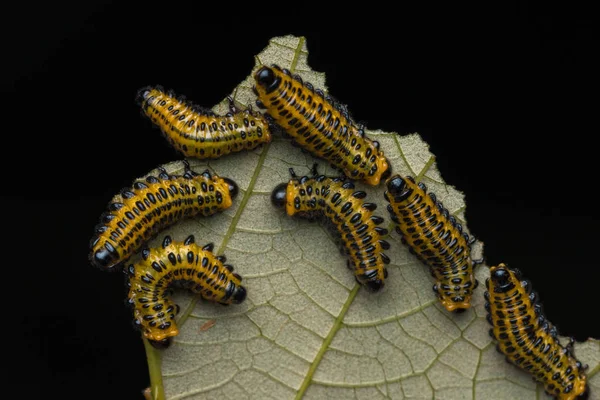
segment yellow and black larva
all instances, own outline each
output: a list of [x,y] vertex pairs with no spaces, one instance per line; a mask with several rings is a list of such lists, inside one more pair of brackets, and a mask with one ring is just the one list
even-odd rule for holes
[[128,278],[128,302],[133,306],[134,324],[142,330],[144,336],[156,347],[165,347],[169,345],[170,339],[179,333],[175,320],[179,307],[173,303],[170,297],[171,290],[176,287],[187,289],[207,300],[227,305],[242,303],[246,297],[246,289],[241,285],[242,277],[233,271],[233,267],[223,263],[227,261],[225,256],[218,256],[213,253],[214,244],[210,243],[201,248],[194,243],[194,236],[190,235],[184,242],[174,242],[170,236],[165,236],[161,247],[151,249],[146,246],[141,253],[142,259],[135,264],[131,264],[124,270]]
[[258,97],[257,105],[262,108],[293,138],[294,142],[315,156],[325,159],[351,179],[363,181],[367,184],[377,186],[382,179],[386,179],[391,173],[391,166],[379,147],[379,143],[366,137],[363,127],[355,125],[351,120],[346,109],[330,97],[325,95],[322,90],[316,89],[309,83],[304,81],[297,75],[293,75],[286,69],[273,65],[272,67],[262,66],[254,75],[256,83],[254,90]]
[[462,231],[462,227],[448,211],[432,192],[427,195],[427,187],[422,183],[416,183],[412,177],[403,178],[399,175],[395,175],[386,182],[387,188],[384,195],[389,204],[387,208],[392,219],[396,224],[396,230],[401,236],[402,243],[408,246],[410,252],[429,267],[432,275],[436,280],[433,289],[441,303],[448,311],[462,312],[469,308],[472,295],[474,290],[479,284],[474,275],[474,266],[483,260],[471,260],[470,247],[476,241],[466,233]]
[[137,100],[141,107],[143,112],[161,131],[170,144],[185,156],[203,159],[214,159],[231,153],[253,149],[260,145],[271,141],[271,134],[268,119],[260,113],[252,112],[251,108],[244,110],[238,110],[235,106],[232,98],[228,97],[230,104],[230,111],[224,116],[219,116],[210,110],[199,107],[188,102],[181,96],[177,97],[172,91],[166,92],[159,86],[141,88],[138,92]]
[[238,191],[236,183],[230,179],[213,175],[207,170],[200,174],[191,170],[188,162],[184,161],[185,170],[183,176],[169,175],[163,167],[159,167],[159,177],[149,176],[143,181],[139,180],[134,182],[131,188],[125,188],[110,201],[108,210],[101,215],[100,222],[95,229],[95,234],[90,243],[90,260],[93,265],[106,270],[112,269],[124,261],[141,248],[144,243],[163,229],[181,219],[198,215],[208,216],[229,208]]
[[305,218],[314,219],[323,215],[334,225],[341,236],[345,253],[349,256],[348,267],[353,270],[357,281],[374,291],[380,290],[384,285],[384,281],[388,274],[385,264],[390,263],[389,258],[381,251],[389,248],[389,243],[379,238],[389,233],[386,229],[377,226],[385,220],[381,217],[372,215],[373,211],[377,208],[376,204],[363,202],[367,192],[354,190],[354,184],[341,178],[330,178],[322,175],[317,176],[315,168],[313,177],[304,176],[299,179],[290,167],[292,178],[288,183],[279,184],[272,192],[271,199],[275,206],[281,208],[285,207],[287,215]]
[[488,333],[497,341],[497,350],[506,356],[507,361],[532,374],[533,379],[543,384],[547,394],[562,400],[569,400],[584,397],[589,393],[586,382],[586,376],[583,371],[587,368],[573,356],[573,338],[565,348],[559,342],[557,330],[545,317],[537,296],[528,280],[521,280],[522,276],[519,270],[507,267],[504,263],[490,268],[490,278],[486,279],[486,291],[484,295],[486,300],[487,320],[493,326]]

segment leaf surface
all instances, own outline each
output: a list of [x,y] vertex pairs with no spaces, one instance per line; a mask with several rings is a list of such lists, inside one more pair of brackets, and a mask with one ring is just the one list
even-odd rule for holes
[[[321,223],[292,219],[271,205],[269,196],[276,185],[289,180],[290,166],[300,175],[308,174],[316,161],[322,174],[338,176],[328,165],[293,146],[284,134],[276,132],[271,143],[253,151],[233,154],[218,160],[204,161],[189,159],[192,169],[201,172],[207,168],[221,176],[235,180],[241,189],[230,210],[211,217],[184,220],[165,231],[149,244],[157,247],[166,233],[179,241],[194,233],[198,245],[214,241],[217,254],[224,254],[243,279],[249,295],[244,303],[227,307],[209,303],[182,291],[176,292],[175,300],[182,310],[178,317],[180,332],[169,349],[158,351],[146,345],[155,396],[169,399],[238,398],[263,399],[380,398],[403,399],[431,398],[450,399],[534,399],[547,398],[541,385],[536,385],[529,375],[506,363],[489,336],[483,294],[488,266],[477,266],[476,275],[480,283],[473,298],[473,307],[463,314],[451,315],[438,303],[432,290],[432,279],[426,267],[410,254],[392,228],[383,194],[384,186],[373,187],[357,183],[357,189],[368,192],[366,200],[379,205],[375,214],[384,217],[391,233],[387,239],[392,247],[386,252],[392,261],[384,290],[373,294],[358,285],[339,250],[335,236]],[[416,133],[404,135],[367,129],[367,135],[380,143],[395,173],[418,177],[466,228],[464,195],[444,182],[426,143]],[[316,87],[326,90],[324,74],[311,70],[307,63],[308,51],[303,37],[275,37],[256,58],[256,65],[251,74],[232,93],[237,104],[243,106],[255,104],[252,73],[262,65],[277,64],[298,74]],[[575,355],[584,363],[589,364],[588,377],[592,398],[600,398],[600,341],[591,339],[575,345]],[[181,174],[184,166],[179,160],[165,166],[169,173]],[[213,109],[222,115],[228,108],[224,100]],[[474,245],[474,259],[482,256],[482,243]]]

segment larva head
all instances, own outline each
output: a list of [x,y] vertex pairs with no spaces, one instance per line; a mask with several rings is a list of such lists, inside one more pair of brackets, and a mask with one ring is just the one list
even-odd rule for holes
[[404,178],[399,175],[395,175],[387,180],[386,185],[387,189],[385,195],[388,199],[393,198],[397,202],[403,201],[405,199],[412,193],[411,183]]
[[363,274],[356,276],[358,282],[364,285],[372,292],[377,292],[381,290],[384,286],[384,281],[388,276],[388,272],[386,268],[380,269],[382,270],[375,269],[367,271]]
[[156,91],[153,87],[149,86],[147,86],[138,90],[136,97],[136,103],[142,107],[147,100],[147,99],[151,97],[152,93]]
[[[276,186],[272,192],[271,197],[271,201],[274,206],[278,208],[285,208],[287,215],[292,216],[296,214],[295,204],[294,201],[297,197],[295,194],[297,189],[298,181],[297,179],[293,179],[286,183],[282,183]],[[300,199],[298,198],[298,202]]]
[[92,250],[90,257],[90,261],[94,266],[103,270],[111,270],[115,268],[122,261],[120,256],[118,252],[113,245],[109,242],[103,239],[96,239],[95,243],[93,243]]
[[229,265],[223,265],[228,271],[227,275],[229,279],[223,296],[218,302],[224,305],[235,304],[240,304],[245,300],[247,296],[247,292],[245,287],[241,285],[242,277],[238,274],[233,272],[233,267]]
[[157,103],[162,100],[165,101],[169,101],[169,99],[162,87],[157,85],[158,86],[147,86],[142,88],[138,90],[135,101],[140,106],[142,115],[147,117],[151,117],[156,110]]
[[486,282],[487,287],[488,285],[488,290],[492,290],[496,293],[504,293],[512,289],[518,284],[519,280],[515,272],[502,263],[497,266],[492,266],[490,269],[490,277]]
[[232,296],[233,301],[231,302],[234,304],[239,304],[243,302],[246,298],[247,294],[247,292],[244,286],[236,286],[236,288]]
[[377,280],[374,280],[366,282],[366,285],[372,292],[376,292],[382,289],[384,285],[384,281],[380,279],[375,279]]
[[268,94],[275,90],[279,85],[281,79],[278,74],[276,69],[268,66],[263,66],[254,74],[254,78],[256,82],[256,86],[255,87],[259,93],[259,97],[261,97],[261,94]]
[[228,178],[222,178],[225,184],[227,185],[230,197],[233,199],[236,197],[239,191],[237,184],[232,180]]
[[286,204],[287,183],[282,183],[278,185],[277,185],[272,192],[271,197],[271,201],[274,206],[278,208],[283,208]]

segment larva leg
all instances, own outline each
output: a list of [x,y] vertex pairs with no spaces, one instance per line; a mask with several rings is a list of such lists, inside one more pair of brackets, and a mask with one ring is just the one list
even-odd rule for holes
[[318,175],[317,170],[318,164],[316,163],[314,163],[311,169],[311,174],[312,172],[313,177],[317,177]]
[[[349,270],[353,270],[354,269],[352,265],[350,260],[347,260],[347,267]],[[355,277],[356,281],[359,283],[361,282]]]
[[573,354],[573,350],[574,344],[575,341],[573,337],[569,337],[569,342],[565,347],[565,353],[571,355]]
[[237,113],[238,111],[235,105],[234,100],[232,96],[227,96],[229,111],[230,114],[232,115]]

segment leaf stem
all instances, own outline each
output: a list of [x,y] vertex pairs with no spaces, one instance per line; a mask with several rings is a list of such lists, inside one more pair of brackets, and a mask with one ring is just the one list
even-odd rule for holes
[[433,164],[434,163],[436,158],[432,155],[426,163],[425,165],[419,174],[415,178],[415,180],[417,183],[421,181],[421,180],[425,174]]
[[297,64],[299,55],[302,51],[303,46],[305,41],[305,37],[301,36],[299,39],[298,44],[294,52],[294,56],[291,63],[290,68],[291,73],[295,72],[295,71]]
[[143,341],[146,353],[149,370],[150,382],[150,386],[151,398],[154,400],[165,400],[164,390],[161,369],[161,359],[160,352],[155,349],[149,342],[146,338],[143,338]]
[[[162,378],[160,353],[144,338],[143,340],[146,352],[150,376],[151,388],[152,400],[165,400],[164,390]],[[259,158],[256,170],[250,182],[247,190],[228,230],[217,252],[218,254],[222,253],[234,231],[238,221],[252,192],[260,171],[270,147],[270,142],[264,148]],[[177,326],[181,327],[192,312],[196,304],[202,296],[197,295],[192,298],[190,304],[186,308],[177,322]]]
[[355,284],[346,301],[339,315],[336,319],[333,326],[312,363],[300,388],[296,395],[295,399],[302,399],[312,380],[312,378],[324,355],[329,348],[332,341],[339,329],[341,328],[343,320],[347,312],[354,300],[360,288],[360,284]]
[[201,298],[201,294],[197,294],[192,297],[192,298],[190,302],[186,308],[176,317],[176,322],[177,326],[181,327],[184,324],[187,319],[191,314],[197,303]]

